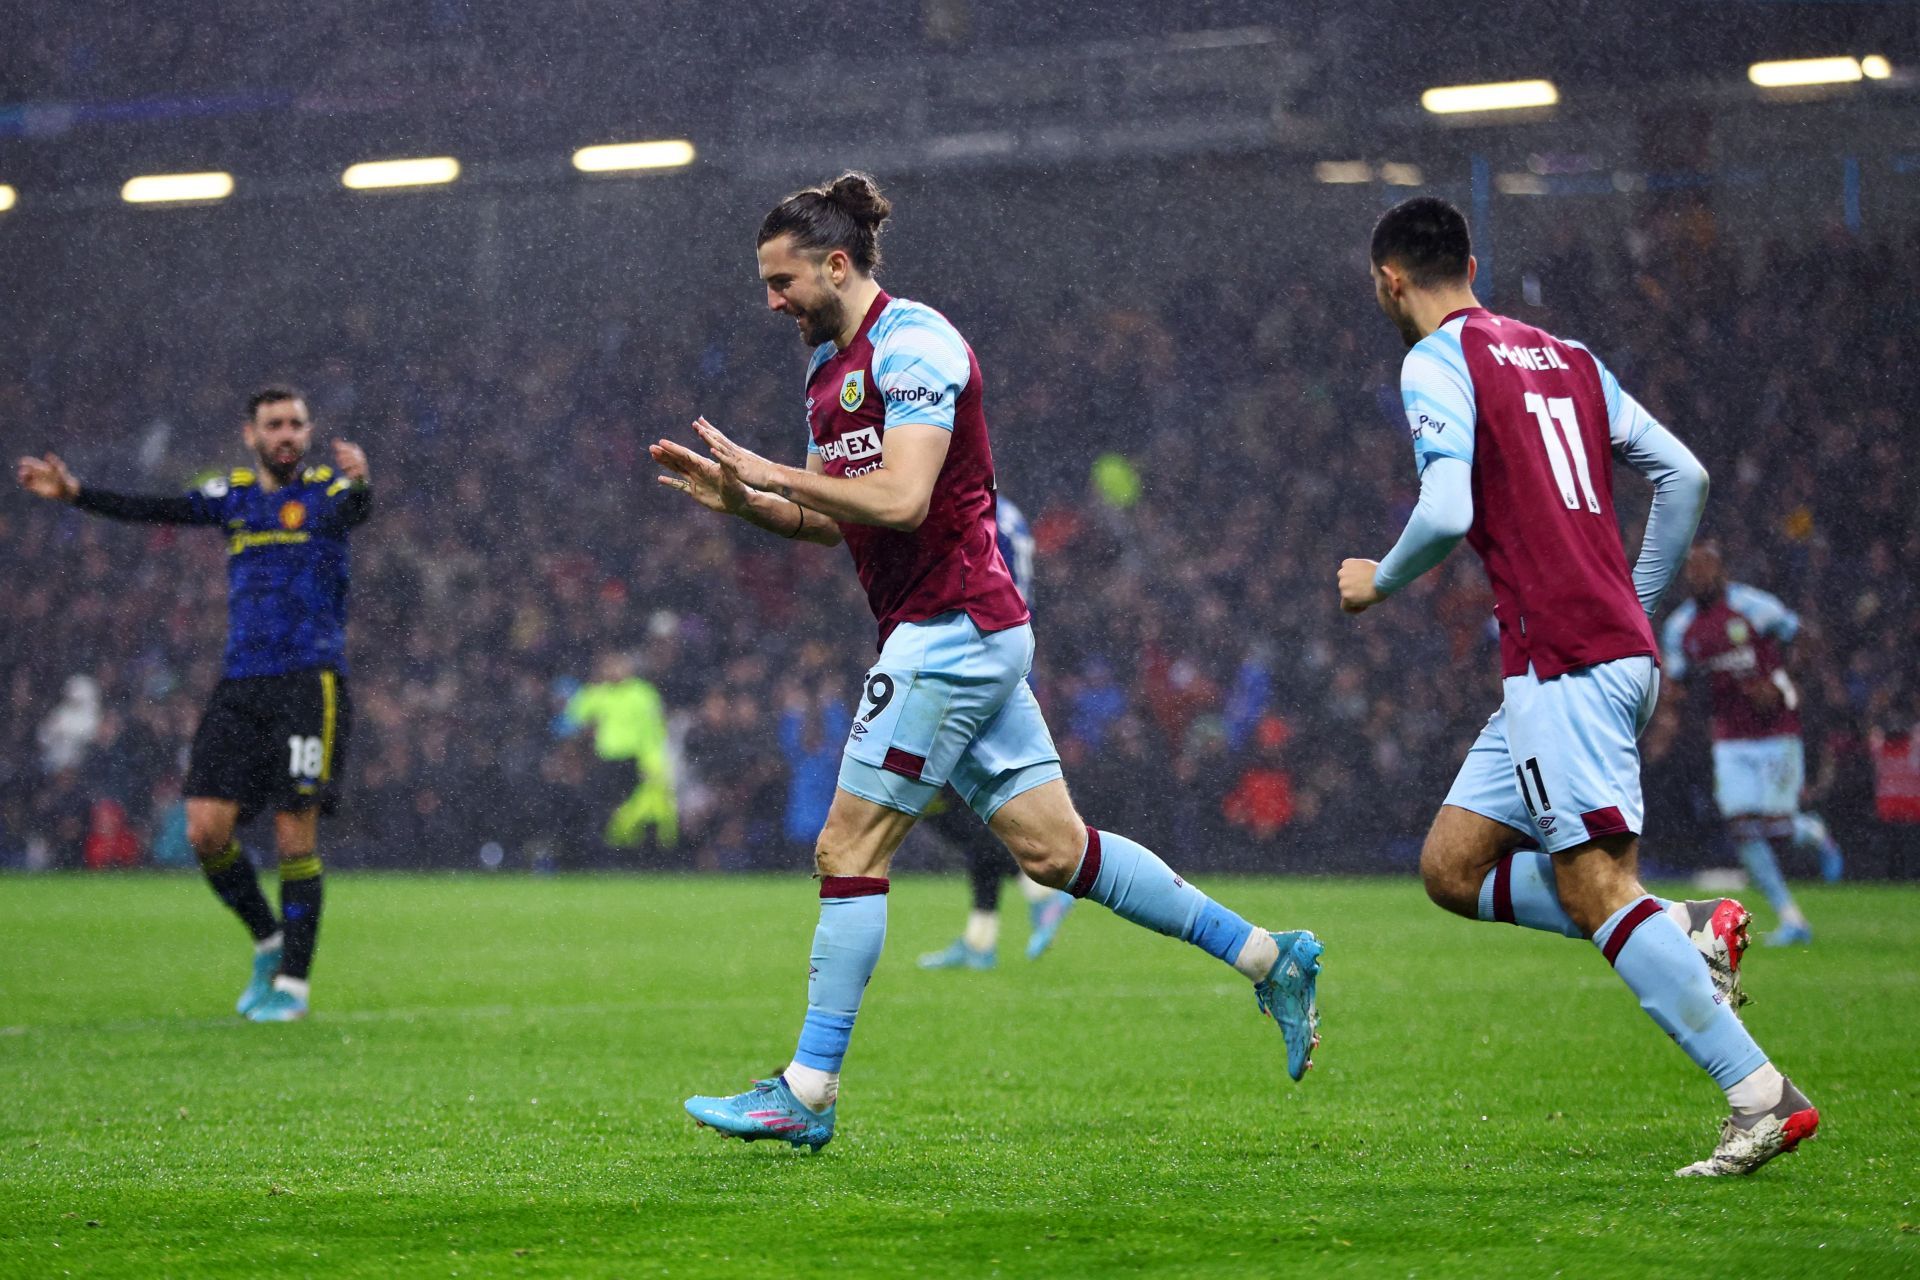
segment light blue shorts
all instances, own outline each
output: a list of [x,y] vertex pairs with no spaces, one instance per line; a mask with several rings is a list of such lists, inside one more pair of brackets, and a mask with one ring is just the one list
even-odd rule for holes
[[1798,735],[1759,739],[1715,741],[1712,747],[1717,805],[1723,818],[1754,817],[1787,818],[1797,813],[1805,772],[1803,745]]
[[1062,776],[1058,753],[1028,682],[1035,642],[1030,625],[984,634],[965,612],[952,612],[923,622],[901,624],[887,637],[878,662],[867,674],[839,773],[838,787],[872,802],[919,817],[948,783],[984,821],[1019,794]]
[[1651,657],[1641,656],[1607,662],[1542,681],[1532,671],[1503,680],[1504,700],[1475,741],[1445,801],[1531,834],[1547,852],[1562,852],[1602,836],[1643,831],[1644,812],[1637,739],[1651,717],[1658,698],[1659,676]]

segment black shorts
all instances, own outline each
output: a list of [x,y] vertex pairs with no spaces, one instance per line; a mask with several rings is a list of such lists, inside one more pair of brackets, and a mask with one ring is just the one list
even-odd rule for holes
[[225,678],[216,686],[193,740],[184,791],[187,797],[237,801],[242,823],[263,811],[300,812],[317,806],[322,814],[333,813],[350,730],[350,706],[345,679],[326,669],[247,678]]

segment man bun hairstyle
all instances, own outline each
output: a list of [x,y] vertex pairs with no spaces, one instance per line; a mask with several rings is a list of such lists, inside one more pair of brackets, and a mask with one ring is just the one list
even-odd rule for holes
[[246,418],[250,421],[254,419],[260,405],[291,401],[304,401],[305,397],[300,391],[290,385],[277,383],[262,386],[250,395],[246,403]]
[[847,170],[831,182],[791,193],[766,215],[759,230],[756,247],[781,236],[791,236],[796,248],[821,253],[844,249],[853,265],[863,274],[871,275],[882,263],[878,240],[880,228],[891,214],[891,203],[870,174]]
[[1377,267],[1391,263],[1405,271],[1414,285],[1425,289],[1466,280],[1472,251],[1468,223],[1459,209],[1442,198],[1421,195],[1396,204],[1380,217],[1373,231],[1370,251],[1372,264]]

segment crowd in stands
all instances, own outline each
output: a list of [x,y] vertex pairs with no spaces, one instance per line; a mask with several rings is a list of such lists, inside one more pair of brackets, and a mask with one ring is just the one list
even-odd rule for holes
[[[22,448],[59,450],[86,482],[178,492],[212,469],[240,464],[239,410],[256,370],[279,370],[305,387],[319,428],[368,449],[376,512],[354,538],[350,654],[355,715],[344,810],[323,835],[335,865],[805,867],[875,632],[844,552],[792,544],[699,511],[654,483],[644,445],[703,414],[770,456],[798,458],[803,349],[749,299],[699,320],[633,306],[584,342],[535,331],[389,331],[364,308],[320,319],[310,351],[260,351],[245,314],[204,310],[159,336],[138,317],[104,321],[89,344],[28,336],[0,354],[0,420]],[[1399,531],[1417,489],[1396,383],[1401,347],[1351,264],[1304,259],[1289,283],[1200,271],[1157,300],[1076,291],[1034,313],[982,283],[911,291],[947,309],[980,353],[1002,489],[1029,513],[1037,540],[1036,681],[1080,806],[1092,822],[1138,836],[1182,867],[1278,870],[1405,868],[1466,747],[1499,698],[1488,586],[1467,548],[1384,608],[1355,619],[1338,612],[1333,582],[1343,556],[1383,554]],[[1808,624],[1795,661],[1806,712],[1812,798],[1868,875],[1898,862],[1901,831],[1876,822],[1871,743],[1920,721],[1919,442],[1920,366],[1905,350],[1920,327],[1920,244],[1827,239],[1732,244],[1679,220],[1608,245],[1570,235],[1526,256],[1526,287],[1493,303],[1593,346],[1630,390],[1695,449],[1715,478],[1706,524],[1735,577],[1779,594]],[[0,865],[79,866],[187,859],[177,806],[186,743],[220,666],[226,549],[210,530],[115,525],[12,491],[0,500],[0,565],[10,586],[0,665]],[[678,837],[606,849],[607,815],[635,786],[564,713],[570,696],[612,660],[658,689],[671,735]],[[1646,741],[1651,863],[1678,869],[1727,859],[1716,845],[1700,695],[1669,690]],[[1647,487],[1625,472],[1617,484],[1633,550]],[[934,865],[944,853],[927,836],[903,865]]]

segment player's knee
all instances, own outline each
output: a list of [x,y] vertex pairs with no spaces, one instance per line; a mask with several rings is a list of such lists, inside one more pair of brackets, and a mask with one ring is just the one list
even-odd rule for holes
[[1603,839],[1554,856],[1556,886],[1561,905],[1575,925],[1590,936],[1596,932],[1615,912],[1645,891],[1639,884],[1631,856],[1635,843],[1631,837]]
[[1071,882],[1084,851],[1084,839],[1069,855],[1064,846],[1043,850],[1034,850],[1025,855],[1014,855],[1024,873],[1035,882],[1052,889],[1063,889]]
[[817,840],[814,853],[815,873],[821,877],[867,876],[884,874],[886,858],[876,856],[873,850],[862,847],[860,842],[836,831],[831,823]]
[[217,818],[189,815],[187,825],[187,839],[199,860],[203,862],[216,858],[225,852],[232,837],[231,826]]
[[1028,876],[1045,887],[1064,888],[1079,868],[1086,846],[1088,828],[1072,802],[1063,782],[1057,779],[1016,795],[994,814],[988,825]]
[[1057,820],[1041,824],[1026,824],[1003,833],[1001,837],[1025,874],[1038,883],[1050,888],[1064,888],[1072,879],[1084,855],[1087,842],[1087,827],[1075,813]]
[[1420,869],[1425,891],[1434,904],[1450,912],[1470,917],[1477,917],[1481,876],[1476,875],[1459,848],[1436,831],[1430,833],[1421,850]]

